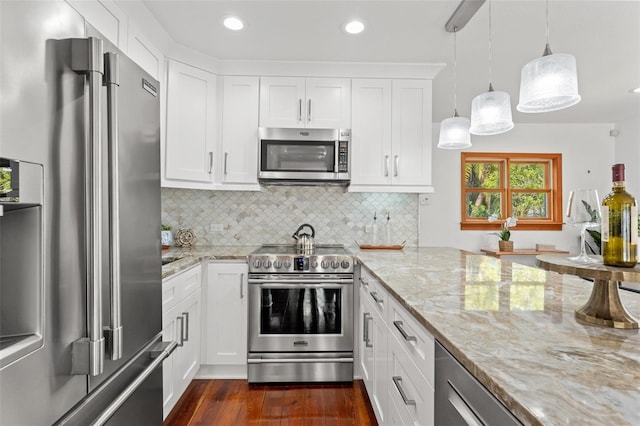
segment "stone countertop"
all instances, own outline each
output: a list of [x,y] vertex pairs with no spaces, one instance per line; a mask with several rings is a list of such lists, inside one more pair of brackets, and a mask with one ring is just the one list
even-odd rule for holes
[[200,247],[196,246],[186,248],[174,247],[162,251],[162,258],[177,258],[177,260],[162,266],[162,278],[164,279],[196,264],[206,258],[213,260],[239,260],[244,261],[250,253],[259,248],[259,246],[206,246]]
[[[640,335],[638,330],[623,330],[581,324],[574,318],[574,310],[589,299],[592,283],[570,275],[563,275],[494,258],[449,248],[406,248],[401,251],[358,251],[357,255],[361,262],[439,341],[525,425],[640,425]],[[640,317],[640,295],[621,290],[622,301],[633,316]]]

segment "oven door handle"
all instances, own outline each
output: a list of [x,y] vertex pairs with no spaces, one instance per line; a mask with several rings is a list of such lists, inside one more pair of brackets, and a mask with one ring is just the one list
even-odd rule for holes
[[248,358],[247,362],[250,364],[257,364],[280,363],[333,363],[338,362],[345,363],[349,363],[355,361],[352,357],[350,358]]
[[353,279],[295,279],[290,281],[278,280],[271,281],[262,279],[256,280],[249,279],[248,281],[250,285],[257,285],[268,286],[271,288],[300,287],[300,284],[305,285],[315,285],[322,284],[328,287],[339,287],[345,284],[353,284]]

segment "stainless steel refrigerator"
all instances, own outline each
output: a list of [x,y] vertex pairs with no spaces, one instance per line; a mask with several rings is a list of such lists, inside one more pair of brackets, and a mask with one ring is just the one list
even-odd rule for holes
[[0,1],[0,425],[93,424],[162,424],[162,362],[177,343],[163,343],[161,336],[160,167],[159,83],[104,39],[62,0],[36,1]]

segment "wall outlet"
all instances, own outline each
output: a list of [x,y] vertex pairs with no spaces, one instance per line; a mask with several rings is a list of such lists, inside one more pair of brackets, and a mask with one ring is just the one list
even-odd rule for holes
[[212,232],[223,232],[223,224],[210,224],[209,231]]
[[365,233],[371,233],[372,231],[373,226],[371,224],[367,224],[366,226],[365,224]]
[[425,194],[420,194],[419,197],[419,204],[422,206],[426,206],[430,205],[430,202],[429,195]]

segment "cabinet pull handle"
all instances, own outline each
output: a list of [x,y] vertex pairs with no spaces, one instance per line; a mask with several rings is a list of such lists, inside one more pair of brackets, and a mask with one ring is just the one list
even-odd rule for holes
[[224,157],[224,175],[227,175],[227,166],[228,156],[228,152],[225,152]]
[[180,336],[178,342],[178,346],[181,347],[184,345],[184,318],[183,316],[179,316],[175,319],[180,322],[180,326],[179,328],[180,332]]
[[210,152],[208,153],[209,157],[209,164],[208,173],[211,174],[213,170],[213,152]]
[[404,330],[402,321],[393,321],[394,326],[396,327],[402,336],[406,341],[410,341],[417,342],[417,337],[408,335],[406,331]]
[[309,99],[308,102],[308,110],[307,121],[310,122],[312,121],[312,112],[311,103],[311,99]]
[[395,155],[394,159],[395,167],[394,176],[396,177],[398,176],[399,168],[399,156],[397,155]]
[[450,403],[465,421],[469,426],[484,426],[484,424],[478,416],[474,413],[472,409],[455,387],[450,381],[448,381],[449,391],[448,400]]
[[189,313],[187,312],[183,312],[182,315],[183,318],[185,318],[184,325],[185,330],[184,335],[184,341],[189,341]]
[[361,277],[359,277],[359,279],[364,286],[368,287],[369,285],[368,281],[365,280]]
[[405,404],[406,405],[411,405],[416,406],[416,401],[414,400],[408,399],[408,398],[402,386],[401,381],[402,383],[402,378],[399,376],[393,376],[392,379]]
[[363,316],[364,323],[363,332],[363,341],[365,342],[365,346],[370,348],[374,347],[370,340],[369,320],[373,320],[373,319],[372,315],[368,313],[364,313]]
[[383,304],[384,302],[384,300],[380,298],[379,297],[377,293],[378,292],[370,292],[371,297],[373,298],[375,302],[379,304]]
[[241,299],[244,298],[243,282],[244,282],[244,273],[241,273],[240,276],[240,297]]
[[384,176],[387,177],[389,176],[389,168],[390,164],[389,159],[389,155],[385,155],[385,167]]
[[300,97],[299,101],[298,118],[299,123],[301,120],[302,122],[302,100]]

